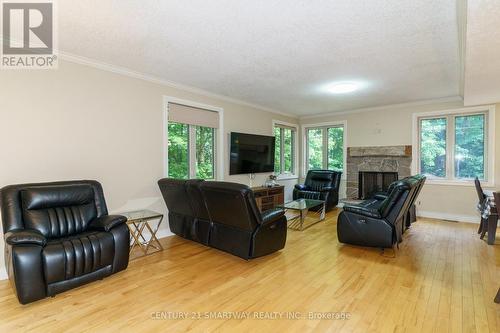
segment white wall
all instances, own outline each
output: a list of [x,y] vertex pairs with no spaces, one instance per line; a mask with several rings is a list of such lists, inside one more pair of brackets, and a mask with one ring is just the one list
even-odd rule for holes
[[[32,182],[79,179],[95,179],[102,182],[109,210],[115,212],[146,208],[165,212],[165,207],[156,183],[163,176],[163,99],[166,95],[224,108],[224,122],[225,140],[222,154],[227,155],[227,133],[234,131],[272,135],[272,119],[295,123],[299,123],[296,119],[217,99],[73,63],[61,61],[58,70],[22,70],[0,71],[0,137],[2,158],[0,162],[0,187],[10,184]],[[226,166],[224,180],[249,184],[247,176],[229,176]],[[261,173],[254,181],[254,185],[262,185],[267,175]],[[161,233],[168,234],[168,225],[165,221]],[[285,182],[289,192],[294,180]],[[0,276],[4,269],[3,258],[0,262]],[[3,236],[0,241],[0,248],[3,248]]]
[[[418,105],[418,104],[397,107],[375,108],[362,112],[356,112],[337,115],[316,117],[301,119],[301,124],[341,121],[345,120],[347,124],[347,147],[370,146],[405,145],[412,145],[412,125],[414,113],[462,108],[462,102],[443,102],[439,103]],[[423,216],[478,223],[479,215],[475,209],[477,202],[477,195],[471,181],[470,186],[448,185],[436,185],[426,184],[423,189],[417,201],[417,207],[419,214]],[[500,168],[495,167],[494,173],[495,177],[495,186],[487,189],[500,189]],[[495,165],[500,165],[500,145],[496,144]],[[500,124],[500,117],[496,116],[496,137],[499,138]]]

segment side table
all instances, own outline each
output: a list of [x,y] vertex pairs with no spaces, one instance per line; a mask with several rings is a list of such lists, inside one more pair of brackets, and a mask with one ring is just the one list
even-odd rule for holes
[[[138,247],[142,250],[144,256],[158,251],[164,250],[156,235],[163,220],[163,214],[149,210],[139,210],[137,211],[119,213],[127,218],[127,225],[129,228],[131,236],[130,249],[130,255],[135,248]],[[154,249],[153,251],[149,251],[150,249]]]

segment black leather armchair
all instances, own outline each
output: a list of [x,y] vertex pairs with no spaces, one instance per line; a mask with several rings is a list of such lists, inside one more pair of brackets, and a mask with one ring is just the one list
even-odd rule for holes
[[165,178],[158,181],[159,186],[169,211],[169,225],[172,232],[184,238],[198,242],[227,252],[245,259],[250,259],[269,254],[282,249],[285,245],[287,232],[286,225],[286,218],[282,209],[273,209],[260,213],[256,205],[253,193],[249,187],[241,184],[232,183],[195,180],[181,180]]
[[293,198],[294,200],[302,198],[311,199],[324,200],[326,203],[326,212],[337,206],[339,199],[339,189],[342,172],[327,170],[309,170],[306,177],[304,184],[296,184],[293,193]]
[[356,245],[385,248],[392,247],[393,245],[402,241],[403,224],[409,208],[416,198],[416,193],[419,189],[420,180],[416,178],[409,177],[405,179],[395,182],[389,195],[382,200],[373,199],[364,201],[356,205],[345,205],[338,218],[337,225],[337,234],[340,242]]
[[2,188],[0,197],[2,219],[5,242],[5,260],[9,277],[19,300],[23,304],[29,303],[105,277],[127,268],[129,256],[129,230],[126,224],[126,218],[118,215],[108,215],[107,209],[101,185],[95,181],[69,181],[61,182],[13,185]]

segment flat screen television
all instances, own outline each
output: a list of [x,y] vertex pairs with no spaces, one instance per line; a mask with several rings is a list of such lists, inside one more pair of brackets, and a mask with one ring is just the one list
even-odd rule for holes
[[230,175],[259,173],[274,172],[274,167],[275,141],[275,136],[269,136],[249,134],[243,133],[231,132],[230,137]]

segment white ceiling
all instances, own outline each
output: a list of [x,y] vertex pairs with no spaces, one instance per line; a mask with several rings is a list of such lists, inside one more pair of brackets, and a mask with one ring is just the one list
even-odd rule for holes
[[500,102],[500,31],[499,27],[500,7],[500,1],[496,0],[468,0],[468,7],[465,67],[464,90],[464,105],[472,105]]
[[[459,95],[459,63],[456,2],[452,0],[254,0],[117,1],[105,0],[68,1],[58,1],[59,21],[59,48],[63,52],[122,67],[148,75],[296,115],[307,115],[455,96]],[[319,90],[322,85],[337,80],[363,80],[367,86],[359,93],[344,95],[330,95]]]

